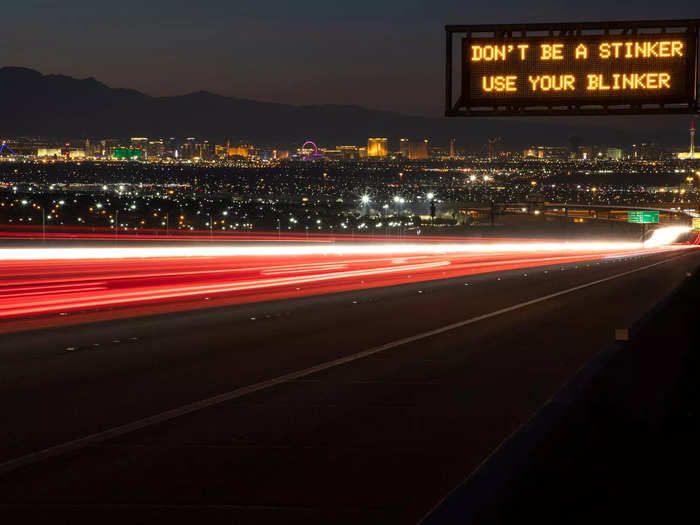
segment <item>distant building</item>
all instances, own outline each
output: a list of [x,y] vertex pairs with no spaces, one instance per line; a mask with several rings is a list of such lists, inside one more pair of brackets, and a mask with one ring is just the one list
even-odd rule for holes
[[690,134],[690,146],[688,152],[684,152],[678,153],[677,158],[683,160],[696,159],[700,159],[700,152],[696,152],[695,149],[694,139],[695,135],[695,130],[694,121],[691,121]]
[[66,157],[71,160],[76,159],[84,159],[86,156],[85,150],[81,149],[70,149],[70,150],[66,152]]
[[267,161],[275,160],[277,157],[277,151],[273,148],[259,148],[257,151],[257,156],[260,160]]
[[619,148],[607,148],[606,154],[606,158],[613,160],[621,160],[623,156],[623,150]]
[[552,159],[565,159],[568,154],[568,149],[564,147],[548,146],[533,146],[523,151],[523,158]]
[[210,143],[208,141],[205,141],[195,144],[195,150],[194,159],[209,160],[213,155],[213,150]]
[[455,138],[451,138],[450,140],[449,147],[449,157],[451,158],[455,158],[456,156]]
[[487,147],[487,152],[489,157],[495,156],[501,153],[502,149],[502,141],[501,137],[495,137],[488,140]]
[[410,142],[408,138],[401,138],[400,141],[399,152],[403,157],[408,158],[409,154],[409,142]]
[[247,146],[229,146],[227,153],[229,157],[246,157],[250,156],[250,148]]
[[182,144],[179,149],[179,153],[178,157],[181,159],[192,159],[193,155],[193,150],[191,142],[187,141]]
[[161,159],[165,154],[165,145],[163,139],[155,139],[153,140],[149,140],[146,149],[146,154],[148,159]]
[[369,138],[367,144],[367,157],[384,157],[388,155],[388,138]]
[[131,148],[136,149],[140,149],[146,152],[148,143],[148,138],[146,137],[132,137],[130,140],[130,144]]
[[357,146],[347,145],[345,146],[336,146],[336,150],[337,149],[341,151],[343,160],[358,160],[360,155],[359,154],[359,149]]
[[37,151],[37,157],[58,157],[62,155],[62,148],[39,147]]
[[584,160],[590,160],[593,156],[593,148],[589,146],[579,146],[578,153],[578,157]]
[[408,158],[412,160],[420,160],[427,159],[429,156],[428,146],[429,144],[427,139],[420,141],[409,141],[409,149]]
[[145,158],[145,153],[143,150],[129,147],[116,147],[114,151],[111,156],[116,159],[121,160],[140,160]]
[[322,151],[323,157],[327,158],[328,160],[332,160],[339,161],[344,159],[343,153],[340,149],[336,148],[334,149],[323,149]]
[[651,142],[649,143],[634,144],[632,150],[632,155],[633,159],[638,160],[659,160],[663,155],[663,149],[656,143]]
[[121,147],[119,139],[105,139],[100,142],[102,152],[102,156],[107,156],[112,157],[117,147]]
[[188,160],[207,160],[211,158],[214,153],[208,141],[198,141],[194,138],[187,138],[185,142],[181,145],[180,152],[180,158]]

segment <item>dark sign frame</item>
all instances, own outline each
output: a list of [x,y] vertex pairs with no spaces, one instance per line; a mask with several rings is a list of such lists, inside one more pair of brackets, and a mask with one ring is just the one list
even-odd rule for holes
[[[579,115],[621,115],[698,113],[698,50],[700,19],[681,20],[624,21],[608,22],[514,24],[498,25],[445,25],[446,43],[445,116],[524,116]],[[608,36],[641,35],[648,36],[681,34],[688,39],[692,52],[687,55],[686,99],[672,104],[655,102],[653,97],[645,98],[606,100],[593,104],[589,100],[545,101],[541,98],[523,99],[508,101],[506,97],[485,105],[483,101],[477,104],[470,100],[469,83],[469,62],[461,59],[462,73],[457,101],[453,101],[453,75],[454,71],[453,54],[455,43],[454,35],[463,34],[461,42],[461,53],[465,53],[470,39],[488,37],[506,41],[510,38],[572,36]]]

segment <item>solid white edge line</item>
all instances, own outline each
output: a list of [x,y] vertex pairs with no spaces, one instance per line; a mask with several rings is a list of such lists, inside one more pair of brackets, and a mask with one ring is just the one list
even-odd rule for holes
[[25,466],[36,463],[49,458],[61,455],[113,438],[117,437],[222,403],[301,378],[391,349],[440,334],[554,298],[671,262],[676,258],[671,258],[610,276],[517,304],[418,334],[400,339],[343,357],[227,392],[169,410],[103,431],[34,452],[0,463],[0,475]]

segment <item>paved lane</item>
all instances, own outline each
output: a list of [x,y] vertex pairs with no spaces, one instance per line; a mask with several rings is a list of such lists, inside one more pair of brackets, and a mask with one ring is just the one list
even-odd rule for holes
[[522,423],[586,361],[612,339],[614,328],[628,326],[675,286],[700,263],[698,254],[691,253],[576,263],[289,300],[5,335],[0,358],[3,369],[0,406],[7,422],[0,436],[2,461],[73,439],[390,342],[600,280],[607,280],[334,367],[99,444],[4,475],[0,486],[5,512],[24,512],[20,504],[40,503],[87,517],[108,507],[121,517],[153,513],[160,517],[182,512],[252,521],[284,521],[381,519],[414,522],[467,474],[502,440]]

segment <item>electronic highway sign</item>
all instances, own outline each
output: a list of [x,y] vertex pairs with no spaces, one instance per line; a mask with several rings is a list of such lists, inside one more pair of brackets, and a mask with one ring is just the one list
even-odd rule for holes
[[639,211],[636,210],[628,212],[628,223],[639,223],[643,224],[652,223],[659,223],[659,211]]
[[[697,112],[698,32],[699,20],[661,21],[567,24],[544,24],[492,26],[447,26],[446,95],[446,116],[513,115],[629,114]],[[458,95],[453,104],[453,92]]]

